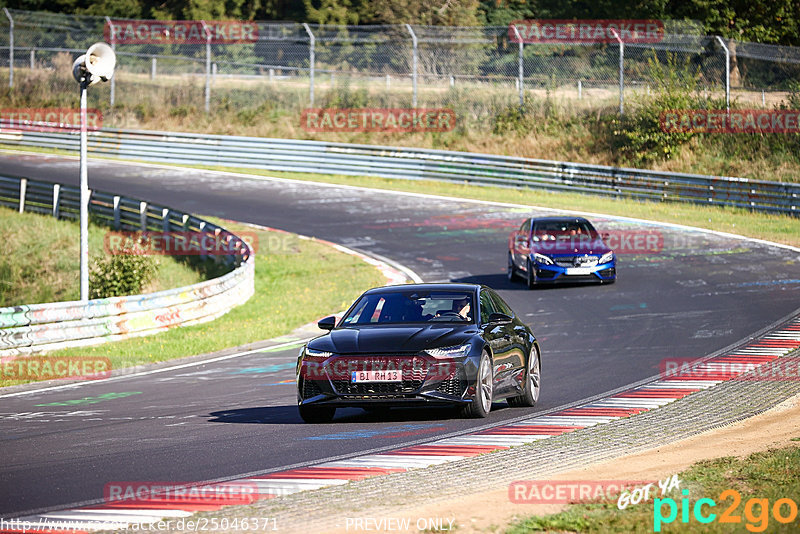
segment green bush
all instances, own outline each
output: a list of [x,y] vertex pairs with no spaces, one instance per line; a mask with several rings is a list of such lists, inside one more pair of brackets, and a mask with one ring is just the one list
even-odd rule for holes
[[141,293],[143,289],[154,277],[158,269],[157,263],[153,257],[129,254],[117,254],[95,260],[90,270],[90,295],[92,299],[136,294]]
[[662,129],[661,114],[669,110],[690,109],[711,109],[720,107],[719,102],[703,98],[697,89],[697,83],[700,73],[697,67],[693,70],[689,63],[680,64],[674,55],[668,55],[666,63],[660,62],[654,57],[649,59],[648,75],[654,84],[655,95],[651,97],[643,97],[634,101],[628,113],[611,121],[611,145],[617,152],[619,161],[636,165],[646,165],[655,161],[669,159],[677,154],[682,146],[698,134],[690,132],[667,132]]

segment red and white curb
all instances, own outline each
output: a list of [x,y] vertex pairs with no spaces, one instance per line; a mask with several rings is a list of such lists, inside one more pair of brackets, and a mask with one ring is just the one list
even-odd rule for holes
[[[351,481],[437,465],[540,440],[652,410],[756,369],[800,348],[800,317],[730,352],[713,357],[692,368],[693,372],[684,378],[680,375],[658,380],[568,409],[472,433],[390,451],[323,463],[317,465],[231,481],[226,484],[256,485],[253,500],[272,498],[312,489],[345,484]],[[200,497],[169,501],[159,498],[133,504],[122,501],[82,507],[21,518],[29,531],[36,528],[40,532],[68,530],[57,526],[61,522],[70,521],[69,529],[82,531],[122,528],[132,524],[153,523],[163,519],[188,517],[196,512],[217,510],[226,504]],[[23,532],[4,528],[4,532]]]

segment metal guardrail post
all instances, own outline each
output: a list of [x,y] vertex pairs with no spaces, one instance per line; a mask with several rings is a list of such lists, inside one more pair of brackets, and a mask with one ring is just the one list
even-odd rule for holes
[[200,21],[206,34],[206,49],[205,72],[205,112],[210,113],[210,87],[211,65],[211,41],[212,35],[205,21]]
[[303,22],[303,26],[309,38],[309,96],[310,106],[313,107],[315,102],[314,93],[315,55],[315,37],[308,24]]
[[19,206],[18,210],[20,214],[24,213],[27,187],[27,179],[23,178],[20,182]]
[[[114,35],[115,35],[115,31],[113,23],[111,21],[110,17],[106,16],[105,18],[107,25],[108,23],[111,38],[110,41],[111,41],[110,45],[112,49],[116,54],[116,45]],[[116,76],[113,76],[110,81],[110,96],[109,105],[112,109],[115,104],[115,85]]]
[[166,233],[170,231],[170,208],[162,208],[162,231]]
[[53,184],[53,191],[52,212],[54,218],[58,219],[60,215],[60,194],[61,188],[60,184]]
[[412,107],[417,108],[417,100],[418,92],[417,94],[418,82],[418,41],[414,31],[409,24],[405,24],[407,30],[411,36],[412,40]]
[[113,223],[115,229],[119,229],[121,225],[121,220],[120,205],[121,197],[116,195],[113,198]]
[[515,36],[517,38],[519,47],[518,60],[518,81],[519,95],[520,107],[522,108],[524,104],[524,70],[523,61],[524,43],[516,25],[512,25]]
[[14,74],[14,21],[8,9],[4,6],[3,10],[9,22],[9,87],[13,88]]
[[726,99],[726,110],[730,112],[730,51],[728,47],[720,36],[715,36],[717,40],[724,50],[725,52],[725,77]]
[[157,72],[157,58],[158,57],[154,56],[151,59],[151,69],[150,76],[151,80],[155,80]]
[[619,114],[624,115],[624,43],[615,29],[609,29],[619,44]]
[[143,233],[147,231],[147,219],[148,203],[145,201],[141,201],[139,206],[140,220],[140,229]]

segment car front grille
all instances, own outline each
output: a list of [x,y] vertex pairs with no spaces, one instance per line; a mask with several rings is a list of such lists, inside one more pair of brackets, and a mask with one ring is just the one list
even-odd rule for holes
[[420,388],[422,384],[422,380],[404,380],[400,382],[353,383],[343,380],[332,381],[334,387],[339,394],[346,395],[376,395],[405,394],[412,393]]
[[[328,364],[328,372],[332,385],[340,395],[370,396],[375,395],[400,395],[413,393],[420,389],[428,372],[429,363],[427,359],[419,356],[375,355],[359,356],[343,356]],[[355,371],[383,370],[396,369],[401,370],[402,382],[378,382],[352,383],[350,376]]]
[[466,388],[466,382],[460,378],[454,378],[443,381],[435,390],[445,394],[454,396],[460,398],[463,394]]
[[563,256],[554,258],[554,262],[559,266],[564,267],[574,267],[574,256]]
[[304,399],[308,399],[321,394],[322,392],[320,388],[319,384],[317,380],[303,379],[302,398]]

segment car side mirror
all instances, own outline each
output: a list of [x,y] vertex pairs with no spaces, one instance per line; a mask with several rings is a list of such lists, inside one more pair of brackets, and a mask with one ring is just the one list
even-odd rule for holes
[[498,312],[490,313],[489,320],[489,324],[507,324],[512,322],[512,317],[503,313]]
[[317,324],[320,329],[330,331],[335,327],[336,321],[336,316],[329,316],[320,320]]

